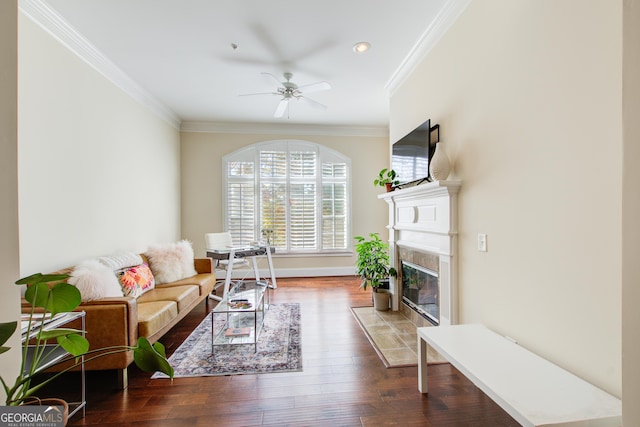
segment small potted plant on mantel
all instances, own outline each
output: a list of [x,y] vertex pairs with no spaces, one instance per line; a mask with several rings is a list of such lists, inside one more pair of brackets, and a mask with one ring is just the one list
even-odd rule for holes
[[360,287],[366,290],[367,286],[371,286],[375,310],[386,311],[389,307],[389,302],[390,294],[386,291],[379,289],[383,282],[391,276],[396,277],[397,274],[395,269],[389,266],[389,248],[388,244],[382,241],[377,233],[370,233],[368,240],[361,236],[355,236],[357,243],[355,247],[357,255],[356,270],[356,274],[361,277],[362,281]]
[[394,187],[399,184],[399,180],[396,180],[397,174],[395,171],[396,170],[384,168],[379,172],[378,178],[374,179],[374,186],[379,186],[386,187],[387,192],[393,191]]
[[[174,370],[166,359],[164,346],[158,342],[151,345],[147,338],[140,336],[136,346],[115,346],[106,348],[89,350],[89,343],[80,330],[67,328],[58,328],[48,329],[45,323],[58,314],[71,312],[81,304],[81,293],[75,286],[63,281],[70,277],[64,274],[56,275],[45,275],[38,273],[17,281],[16,285],[28,285],[24,297],[30,304],[26,330],[32,331],[33,339],[24,341],[20,370],[13,384],[0,377],[6,396],[6,406],[14,406],[21,405],[33,398],[40,389],[62,374],[93,359],[120,352],[133,351],[135,364],[144,371],[152,372],[161,371],[173,379]],[[46,377],[40,381],[38,377],[48,362],[47,356],[52,353],[52,346],[66,350],[69,355],[51,366],[55,366],[64,363],[71,364],[53,375]],[[3,346],[17,329],[17,321],[0,323],[0,355],[11,348]],[[84,356],[84,361],[79,357]]]

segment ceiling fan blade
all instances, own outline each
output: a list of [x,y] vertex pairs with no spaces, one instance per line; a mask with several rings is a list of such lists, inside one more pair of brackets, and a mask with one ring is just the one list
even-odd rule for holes
[[246,96],[263,95],[279,95],[279,93],[275,92],[265,92],[261,93],[257,93],[241,94],[237,96]]
[[264,72],[261,73],[261,74],[266,77],[273,79],[278,85],[279,86],[283,85],[282,84],[282,83],[277,77],[270,73]]
[[313,108],[320,110],[327,110],[327,106],[309,98],[302,96],[298,98],[302,100],[306,103]]
[[274,115],[275,118],[281,118],[284,114],[288,106],[290,98],[283,98],[278,105]]
[[331,89],[331,85],[328,82],[324,81],[320,81],[322,82],[318,82],[306,85],[300,86],[296,89],[300,92],[303,93],[308,93]]

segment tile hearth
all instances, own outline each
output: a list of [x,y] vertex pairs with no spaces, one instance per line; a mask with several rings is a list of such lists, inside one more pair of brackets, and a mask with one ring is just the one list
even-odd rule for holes
[[[354,314],[386,366],[393,367],[417,365],[417,340],[416,325],[400,311],[378,311],[371,307],[356,307],[351,309]],[[442,363],[446,360],[432,349],[429,348],[427,357],[431,363]]]

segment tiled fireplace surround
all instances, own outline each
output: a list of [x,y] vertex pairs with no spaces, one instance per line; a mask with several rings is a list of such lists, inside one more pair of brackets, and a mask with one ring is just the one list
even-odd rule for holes
[[[400,260],[405,260],[437,272],[439,284],[440,325],[458,324],[457,294],[457,196],[461,185],[461,181],[437,181],[382,194],[378,196],[389,204],[389,238],[391,261],[396,270],[401,271]],[[417,326],[426,326],[431,324],[419,314],[402,302],[402,292],[400,279],[391,281],[390,290],[392,294],[392,310],[403,310],[407,317]]]

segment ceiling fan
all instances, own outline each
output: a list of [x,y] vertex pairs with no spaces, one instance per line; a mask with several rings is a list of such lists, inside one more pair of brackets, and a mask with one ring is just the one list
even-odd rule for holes
[[280,81],[277,77],[272,74],[263,72],[262,75],[272,78],[279,86],[274,92],[256,93],[240,95],[241,96],[266,95],[275,95],[281,97],[280,101],[273,116],[277,118],[282,117],[289,106],[290,101],[295,100],[300,100],[306,103],[313,108],[326,110],[327,106],[309,98],[305,95],[308,93],[331,89],[330,83],[323,81],[300,86],[291,81],[293,74],[288,72],[283,73],[284,81]]

